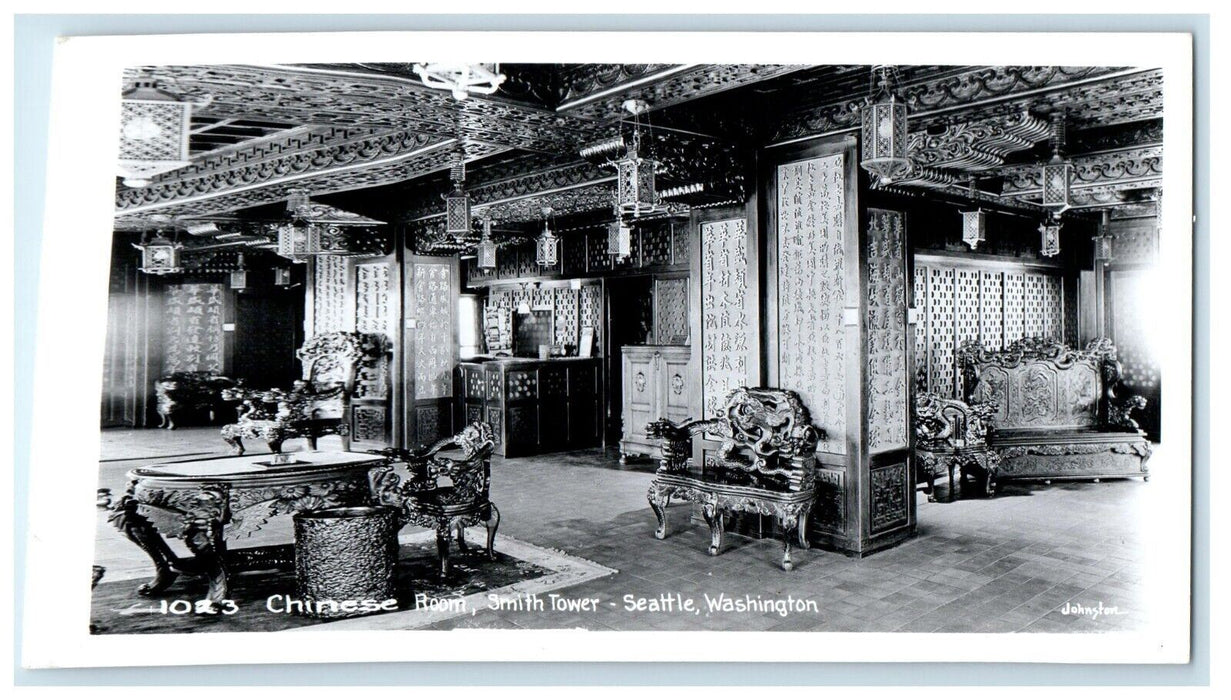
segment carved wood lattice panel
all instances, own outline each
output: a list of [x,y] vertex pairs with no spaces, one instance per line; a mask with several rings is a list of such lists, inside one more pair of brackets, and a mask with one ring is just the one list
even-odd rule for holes
[[922,316],[916,328],[916,380],[918,384],[942,395],[962,397],[961,368],[957,365],[956,350],[966,340],[974,339],[993,349],[1000,349],[1026,335],[1044,335],[1062,339],[1065,334],[1063,283],[1058,274],[1021,272],[1010,269],[987,269],[932,263],[915,267],[916,307],[922,309]]
[[602,351],[601,337],[602,329],[601,316],[602,300],[601,287],[590,285],[582,288],[580,296],[580,328],[590,327],[594,329],[594,342],[592,350],[593,355],[599,355]]
[[224,360],[223,339],[223,288],[222,284],[203,283],[199,284],[176,284],[168,286],[164,300],[164,347],[163,372],[196,371],[222,373]]
[[338,256],[315,256],[313,263],[315,270],[313,290],[313,322],[312,335],[318,335],[331,332],[352,330],[347,318],[346,309],[347,260]]
[[708,417],[719,415],[725,395],[748,382],[749,320],[746,301],[748,278],[747,222],[741,218],[724,221],[704,223],[700,226],[701,254],[700,273],[701,297],[701,361],[703,416]]
[[779,166],[777,192],[778,216],[778,342],[779,387],[796,391],[811,412],[814,422],[825,430],[827,438],[819,443],[817,451],[841,455],[846,453],[845,334],[843,323],[845,272],[844,232],[845,196],[844,154],[836,154]]
[[655,342],[659,344],[682,345],[689,343],[688,288],[688,278],[673,278],[655,280]]
[[454,361],[454,304],[450,265],[442,263],[426,263],[416,262],[413,266],[413,284],[417,311],[415,373],[415,399],[447,398],[453,395],[452,376]]
[[905,448],[909,445],[907,419],[908,386],[906,348],[907,343],[904,214],[896,211],[868,209],[869,228],[867,238],[867,308],[865,326],[867,332],[868,436],[869,450],[874,453]]
[[554,293],[554,303],[555,315],[554,324],[555,344],[560,345],[570,344],[576,345],[578,336],[579,308],[579,290],[574,290],[570,288],[555,288]]

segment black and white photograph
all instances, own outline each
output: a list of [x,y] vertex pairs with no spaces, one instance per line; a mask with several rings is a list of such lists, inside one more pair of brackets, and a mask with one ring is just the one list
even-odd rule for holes
[[[201,36],[69,41],[61,52],[53,102],[52,135],[86,122],[93,131],[52,144],[46,240],[74,241],[43,253],[43,287],[74,320],[41,309],[33,459],[59,463],[31,470],[31,545],[26,614],[68,619],[27,633],[33,666],[414,659],[921,660],[1187,662],[1191,459],[1192,79],[1188,36],[1138,34],[1131,49],[1111,35],[763,35],[671,35],[672,50],[652,49],[634,33],[513,35],[284,35],[266,42]],[[721,633],[680,645],[661,633]],[[73,602],[48,611],[45,598],[65,590]],[[73,166],[76,141],[92,148]]]

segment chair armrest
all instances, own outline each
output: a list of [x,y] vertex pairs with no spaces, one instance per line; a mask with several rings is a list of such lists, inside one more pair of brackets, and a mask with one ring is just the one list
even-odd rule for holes
[[1131,395],[1121,400],[1110,402],[1108,406],[1108,422],[1110,426],[1132,431],[1139,431],[1141,426],[1131,416],[1132,411],[1143,410],[1147,404],[1147,400],[1139,395]]
[[666,418],[661,418],[646,425],[645,429],[647,437],[659,440],[661,456],[660,461],[660,471],[681,471],[686,468],[691,452],[692,441],[695,436],[716,427],[725,426],[725,421],[718,419],[694,421],[686,420],[678,424]]

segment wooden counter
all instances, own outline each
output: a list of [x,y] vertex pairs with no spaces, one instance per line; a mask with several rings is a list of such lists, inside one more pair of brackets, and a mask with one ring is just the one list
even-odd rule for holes
[[564,358],[546,359],[501,358],[486,360],[464,361],[459,364],[461,401],[465,421],[486,420],[496,433],[496,454],[512,457],[597,446],[601,444],[601,366],[599,358]]

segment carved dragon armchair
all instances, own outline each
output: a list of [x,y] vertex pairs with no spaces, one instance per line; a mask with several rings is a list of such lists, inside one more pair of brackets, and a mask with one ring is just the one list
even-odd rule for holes
[[[660,440],[661,462],[647,496],[659,524],[654,535],[660,540],[667,536],[666,509],[673,497],[700,504],[711,533],[710,555],[717,555],[722,548],[725,514],[736,510],[774,516],[784,536],[783,569],[791,570],[791,540],[796,539],[801,546],[807,547],[807,522],[815,497],[815,449],[824,432],[812,425],[809,414],[796,393],[782,389],[741,387],[728,394],[721,417],[677,424],[664,418],[647,425],[647,436]],[[690,460],[693,439],[701,434],[721,440],[720,448],[698,466]]]
[[[459,550],[467,551],[464,528],[482,522],[487,530],[486,553],[489,559],[495,559],[494,541],[500,520],[500,512],[490,498],[490,459],[495,447],[494,433],[488,423],[476,422],[467,426],[458,434],[439,441],[426,450],[416,451],[392,448],[373,452],[387,457],[390,463],[373,472],[373,491],[381,504],[398,508],[404,523],[432,529],[436,534],[441,576],[447,576],[450,570],[449,550],[451,537],[455,536]],[[404,463],[409,473],[407,480],[394,472],[393,463]],[[457,451],[457,456],[445,456],[444,451]]]
[[954,493],[954,469],[960,469],[963,480],[967,475],[967,468],[979,468],[987,495],[994,495],[996,468],[1000,461],[995,451],[988,446],[987,437],[995,407],[985,403],[968,403],[921,391],[916,394],[915,403],[916,463],[928,485],[928,501],[935,501],[934,477],[941,470],[948,470],[950,500]]
[[237,422],[222,428],[222,436],[238,455],[245,453],[243,438],[264,440],[272,452],[279,453],[285,439],[306,438],[310,449],[316,450],[318,438],[328,435],[340,435],[344,451],[349,449],[350,403],[360,368],[378,359],[384,352],[383,340],[379,335],[344,332],[335,332],[316,336],[306,341],[297,353],[303,365],[303,379],[295,381],[291,389],[252,390],[240,387],[224,391],[224,398],[239,403]]

